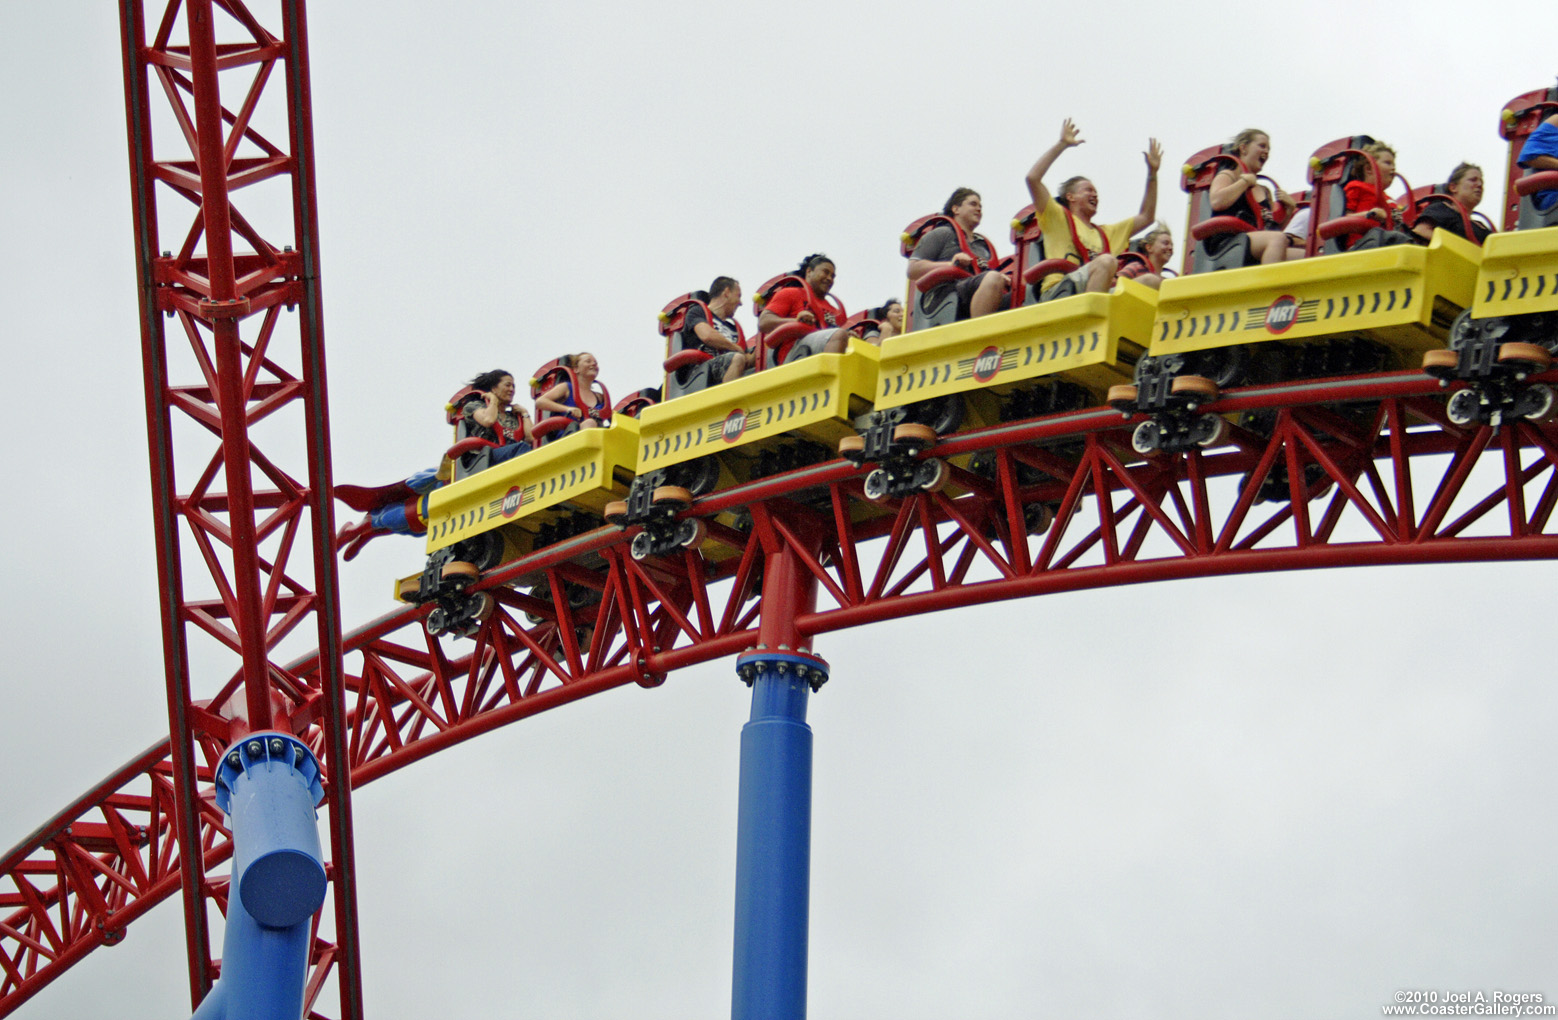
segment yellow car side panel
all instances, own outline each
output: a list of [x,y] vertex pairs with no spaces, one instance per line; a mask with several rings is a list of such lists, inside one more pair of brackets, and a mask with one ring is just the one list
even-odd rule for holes
[[865,410],[875,387],[878,352],[875,346],[854,338],[842,354],[819,354],[745,376],[647,408],[641,416],[637,466],[640,473],[740,447],[763,439],[797,431],[832,446],[841,436],[855,434],[847,424],[851,416]]
[[1482,263],[1477,279],[1473,317],[1478,318],[1558,310],[1558,226],[1539,229],[1494,234],[1485,241]]
[[875,406],[880,410],[936,397],[1062,373],[1100,389],[1131,377],[1131,367],[1116,368],[1121,338],[1136,346],[1145,346],[1153,324],[1157,292],[1124,278],[1113,292],[1084,294],[997,313],[892,338],[883,342]]
[[1295,340],[1338,334],[1366,332],[1398,349],[1425,350],[1443,346],[1444,325],[1435,323],[1435,304],[1441,300],[1460,308],[1469,307],[1483,252],[1477,245],[1438,229],[1428,246],[1404,245],[1168,279],[1162,284],[1149,354],[1157,356],[1270,340]]
[[624,498],[629,484],[617,475],[619,468],[631,478],[640,422],[619,414],[609,428],[585,429],[434,491],[429,498],[427,544],[429,553],[458,541],[565,502],[599,512],[611,500]]

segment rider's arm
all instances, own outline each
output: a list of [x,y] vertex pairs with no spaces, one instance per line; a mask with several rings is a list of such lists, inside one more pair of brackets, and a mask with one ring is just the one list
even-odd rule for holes
[[956,265],[972,270],[971,259],[958,247],[955,237],[951,236],[951,228],[943,226],[930,231],[920,239],[908,263],[907,278],[912,283],[928,272],[941,266]]
[[740,352],[742,349],[740,345],[730,340],[707,322],[700,321],[694,324],[693,331],[698,340],[710,347],[725,351]]
[[1042,179],[1062,152],[1071,147],[1081,144],[1079,132],[1071,119],[1067,118],[1063,123],[1059,139],[1039,157],[1026,176],[1026,182],[1036,213],[1041,215],[1052,199],[1052,195]]
[[1254,175],[1241,175],[1229,168],[1218,171],[1208,192],[1211,210],[1215,213],[1225,212],[1230,206],[1255,184]]
[[1027,187],[1034,204],[1035,210],[1042,211],[1052,201],[1052,195],[1042,179],[1059,156],[1068,147],[1062,142],[1057,142],[1044,152],[1030,169],[1026,177]]
[[[766,334],[781,326],[793,321],[803,321],[800,316],[805,315],[811,318],[810,324],[815,325],[815,318],[806,306],[799,290],[793,289],[780,290],[765,307],[759,318],[758,326],[760,331]],[[785,313],[796,311],[795,317],[788,317]],[[774,306],[778,306],[780,310],[775,312]]]
[[560,383],[546,391],[538,397],[535,404],[538,414],[543,411],[556,415],[563,415],[576,418],[582,418],[584,413],[581,409],[563,404],[562,400],[567,396],[569,388],[567,383]]
[[1158,173],[1162,156],[1162,149],[1156,139],[1149,139],[1149,149],[1143,153],[1147,169],[1147,175],[1141,207],[1132,225],[1131,234],[1137,233],[1152,225],[1156,219],[1156,209],[1158,182]]
[[475,423],[487,428],[492,428],[498,420],[499,414],[499,405],[496,395],[490,392],[483,392],[481,395],[484,402],[480,407],[476,407],[471,413],[471,417]]

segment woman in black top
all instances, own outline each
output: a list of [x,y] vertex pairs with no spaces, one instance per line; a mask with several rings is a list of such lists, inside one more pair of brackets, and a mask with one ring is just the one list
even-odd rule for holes
[[[1492,231],[1490,227],[1472,218],[1471,213],[1483,198],[1484,182],[1482,168],[1464,161],[1454,169],[1440,194],[1433,195],[1418,213],[1412,231],[1424,244],[1431,239],[1434,227],[1441,228],[1480,245]],[[1469,226],[1473,236],[1466,235]]]
[[[1247,169],[1243,174],[1233,166],[1224,167],[1214,176],[1209,192],[1210,209],[1214,215],[1238,217],[1258,229],[1245,235],[1249,238],[1251,256],[1261,264],[1271,264],[1303,256],[1302,247],[1289,252],[1290,242],[1279,226],[1292,215],[1294,201],[1281,188],[1267,189],[1257,178],[1270,155],[1270,140],[1267,134],[1257,129],[1246,129],[1233,138],[1234,153]],[[1204,244],[1208,255],[1214,258],[1235,241],[1239,234],[1220,234],[1207,238]]]

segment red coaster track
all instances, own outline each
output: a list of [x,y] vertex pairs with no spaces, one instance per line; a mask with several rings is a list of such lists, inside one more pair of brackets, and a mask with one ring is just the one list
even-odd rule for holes
[[[850,524],[850,504],[862,499],[859,470],[841,460],[709,496],[693,512],[747,508],[752,529],[719,536],[744,552],[716,564],[691,554],[639,564],[627,554],[629,535],[607,528],[559,544],[483,578],[501,605],[472,643],[428,639],[413,608],[391,614],[346,635],[346,753],[355,786],[495,727],[626,684],[657,685],[670,670],[737,653],[755,643],[761,556],[786,546],[796,550],[819,584],[819,608],[796,622],[805,636],[948,608],[1079,589],[1179,578],[1350,565],[1552,558],[1558,555],[1558,437],[1550,427],[1461,428],[1446,421],[1436,382],[1405,373],[1249,389],[1230,394],[1216,409],[1276,409],[1278,423],[1269,439],[1238,429],[1229,448],[1129,464],[1129,429],[1113,411],[1090,411],[968,432],[942,444],[941,453],[997,452],[995,480],[961,474],[967,496],[914,495],[871,521]],[[24,842],[4,862],[8,914],[0,925],[6,1011],[179,888],[173,766],[165,740],[99,785]],[[232,852],[202,765],[200,847],[208,870]],[[1023,505],[1036,499],[1059,504],[1056,523],[1043,534],[1009,541]],[[1258,504],[1258,479],[1273,465],[1287,465],[1288,498]],[[285,666],[290,683],[317,691],[321,659],[313,655]],[[314,991],[338,961],[333,943],[316,943]],[[565,582],[599,593],[599,602],[574,610],[562,596]],[[1033,442],[1074,439],[1075,461],[1044,454]],[[1322,405],[1355,400],[1368,414],[1346,419]],[[1042,480],[1019,487],[1018,464],[1043,472]],[[528,589],[559,596],[546,600],[507,586],[522,576]],[[223,886],[209,881],[202,891],[222,902]]]

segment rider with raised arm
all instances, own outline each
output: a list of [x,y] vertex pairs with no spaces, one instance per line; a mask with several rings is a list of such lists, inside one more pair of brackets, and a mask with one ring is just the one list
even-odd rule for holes
[[956,321],[986,315],[1005,306],[1010,284],[1006,276],[992,267],[996,257],[993,247],[987,239],[974,232],[982,219],[981,196],[971,188],[962,187],[955,190],[943,207],[943,213],[957,223],[957,229],[944,225],[929,230],[920,238],[910,257],[907,274],[911,284],[936,267],[949,264],[958,266],[973,274],[953,285],[957,295]]
[[468,400],[461,411],[470,435],[496,444],[488,459],[489,464],[496,465],[532,449],[534,444],[531,419],[523,408],[513,403],[516,390],[515,381],[511,373],[499,368],[476,376],[470,384],[478,399]]
[[[1281,227],[1292,217],[1296,202],[1278,186],[1268,189],[1257,178],[1270,156],[1270,138],[1265,132],[1250,127],[1233,138],[1234,154],[1248,170],[1241,172],[1234,166],[1225,166],[1214,176],[1208,195],[1212,214],[1236,217],[1258,229],[1248,234],[1251,256],[1264,266],[1304,256],[1303,245],[1293,246]],[[1209,236],[1204,243],[1207,255],[1214,259],[1240,236],[1234,232]]]
[[1069,258],[1081,267],[1068,274],[1057,273],[1045,278],[1040,284],[1040,301],[1086,292],[1105,292],[1113,286],[1117,269],[1116,253],[1125,251],[1131,236],[1155,222],[1158,172],[1163,151],[1156,139],[1149,139],[1149,149],[1143,154],[1147,167],[1147,178],[1140,210],[1134,217],[1111,224],[1095,225],[1099,197],[1091,181],[1084,177],[1072,177],[1059,186],[1059,195],[1052,195],[1042,179],[1064,150],[1084,143],[1077,128],[1069,117],[1064,121],[1059,139],[1037,159],[1025,178],[1043,232],[1046,258]]

